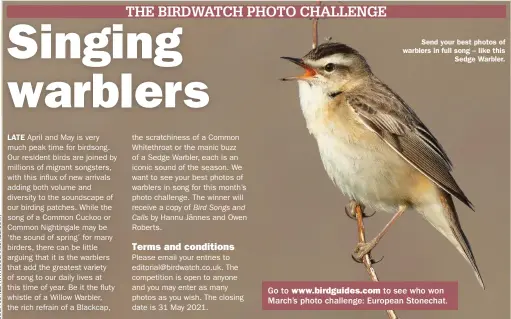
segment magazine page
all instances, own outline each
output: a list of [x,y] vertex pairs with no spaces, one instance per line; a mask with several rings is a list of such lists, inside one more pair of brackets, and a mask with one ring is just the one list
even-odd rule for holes
[[344,318],[355,319],[404,318],[467,319],[510,318],[510,26],[508,2],[203,2],[3,2],[2,170],[1,263],[1,319],[141,318],[268,319]]

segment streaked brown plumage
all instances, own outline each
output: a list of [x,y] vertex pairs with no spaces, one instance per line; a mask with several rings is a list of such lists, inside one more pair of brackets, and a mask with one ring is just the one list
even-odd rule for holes
[[[396,213],[392,222],[408,208],[415,209],[452,243],[471,265],[480,284],[484,289],[484,284],[468,241],[464,234],[451,196],[455,197],[472,209],[472,204],[451,175],[452,163],[439,142],[404,100],[374,75],[365,58],[356,50],[344,44],[331,42],[318,46],[300,59],[283,57],[306,69],[306,74],[298,77],[290,77],[282,80],[297,80],[299,85],[300,103],[309,131],[315,137],[325,169],[332,180],[349,198],[374,209]],[[357,248],[359,258],[370,251],[376,245],[388,228],[387,226],[372,242]]]

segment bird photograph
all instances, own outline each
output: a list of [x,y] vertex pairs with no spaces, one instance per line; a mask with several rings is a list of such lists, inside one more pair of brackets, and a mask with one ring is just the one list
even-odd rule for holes
[[414,111],[411,106],[381,79],[374,74],[368,62],[360,52],[346,44],[329,41],[315,47],[302,57],[281,57],[304,70],[302,75],[287,77],[280,80],[298,83],[299,104],[309,133],[314,137],[324,169],[334,184],[350,201],[349,215],[355,216],[353,208],[357,205],[379,212],[388,212],[390,218],[387,224],[373,239],[356,245],[353,256],[355,260],[362,261],[380,241],[397,220],[407,211],[417,212],[451,243],[470,265],[480,285],[484,290],[484,282],[468,239],[462,228],[455,204],[455,199],[473,210],[474,206],[452,175],[453,164],[440,142]]

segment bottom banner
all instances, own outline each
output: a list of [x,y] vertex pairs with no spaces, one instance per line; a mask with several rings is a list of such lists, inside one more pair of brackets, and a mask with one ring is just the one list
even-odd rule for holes
[[458,282],[452,282],[288,282],[262,282],[262,310],[391,310],[458,310]]

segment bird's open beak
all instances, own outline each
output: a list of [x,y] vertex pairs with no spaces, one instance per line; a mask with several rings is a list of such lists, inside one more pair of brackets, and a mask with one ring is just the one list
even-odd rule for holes
[[281,57],[281,58],[289,61],[305,69],[305,73],[300,76],[288,77],[280,79],[283,81],[300,80],[305,80],[310,78],[317,74],[316,73],[314,69],[308,65],[301,59],[289,57]]

